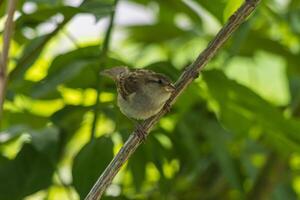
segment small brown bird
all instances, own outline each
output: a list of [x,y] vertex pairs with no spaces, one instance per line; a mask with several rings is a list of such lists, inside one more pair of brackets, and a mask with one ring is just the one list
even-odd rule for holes
[[118,97],[118,105],[122,113],[126,115],[127,117],[140,120],[145,120],[158,113],[164,105],[169,98],[171,94],[174,90],[174,87],[169,78],[164,75],[150,70],[142,69],[135,69],[131,71],[126,67],[116,67],[102,71],[101,74],[109,77],[113,79],[117,85]]

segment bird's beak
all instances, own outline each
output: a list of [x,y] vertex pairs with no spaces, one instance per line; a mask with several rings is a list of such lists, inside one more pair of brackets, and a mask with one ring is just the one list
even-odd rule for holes
[[106,76],[112,78],[113,80],[117,80],[119,78],[120,74],[129,72],[128,68],[123,66],[119,66],[121,67],[115,67],[108,69],[105,70],[100,72],[100,75]]
[[167,85],[164,87],[167,92],[172,92],[176,89],[175,88],[173,84],[168,84],[170,85]]

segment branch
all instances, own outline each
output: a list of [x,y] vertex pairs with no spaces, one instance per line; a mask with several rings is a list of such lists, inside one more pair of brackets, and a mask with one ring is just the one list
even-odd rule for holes
[[210,60],[238,27],[254,10],[260,1],[261,0],[246,0],[244,4],[230,17],[227,23],[219,32],[215,37],[208,45],[207,47],[187,69],[183,72],[181,76],[178,80],[175,85],[176,89],[173,93],[168,101],[160,112],[154,116],[146,120],[138,127],[134,131],[120,150],[98,179],[93,187],[90,191],[85,200],[96,200],[100,199],[105,189],[109,186],[113,179],[128,159],[134,152],[143,141],[135,134],[139,131],[143,131],[148,135],[154,125],[158,122],[160,118],[168,112],[170,106],[175,103],[177,98],[194,79],[198,77],[199,73],[203,68]]
[[3,106],[5,98],[5,94],[7,78],[7,73],[8,57],[10,45],[10,41],[12,36],[14,25],[13,16],[14,18],[14,13],[16,8],[17,0],[10,0],[9,2],[8,0],[7,15],[7,19],[5,24],[3,36],[3,40],[2,53],[0,59],[0,118],[1,120],[3,110]]
[[[99,67],[101,67],[101,63],[103,65],[105,65],[105,61],[107,56],[107,53],[109,49],[110,40],[113,27],[114,20],[115,16],[116,8],[117,5],[119,0],[115,0],[113,5],[113,9],[110,14],[110,18],[109,22],[105,35],[102,46],[102,50],[100,56],[100,60]],[[98,85],[97,89],[97,93],[96,100],[94,107],[94,118],[92,123],[91,136],[91,140],[93,140],[95,136],[96,129],[98,118],[99,113],[98,112],[100,91],[101,87],[99,87],[100,83],[100,76],[98,76],[97,81],[97,85]],[[99,74],[99,71],[96,73]]]

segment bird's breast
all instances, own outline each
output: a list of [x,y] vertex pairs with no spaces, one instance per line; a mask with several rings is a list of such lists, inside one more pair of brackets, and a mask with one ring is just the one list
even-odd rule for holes
[[141,119],[143,120],[148,118],[156,114],[162,107],[164,103],[155,98],[154,96],[142,94],[132,93],[125,99],[120,95],[118,95],[118,106],[119,106],[122,113],[131,118],[137,119]]

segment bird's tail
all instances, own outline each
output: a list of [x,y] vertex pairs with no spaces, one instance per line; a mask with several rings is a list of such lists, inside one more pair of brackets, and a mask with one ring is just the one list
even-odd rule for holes
[[121,74],[129,72],[129,69],[125,66],[121,66],[117,67],[114,67],[109,69],[103,70],[105,71],[100,72],[100,75],[102,75],[112,78],[113,80],[117,80],[120,76]]

